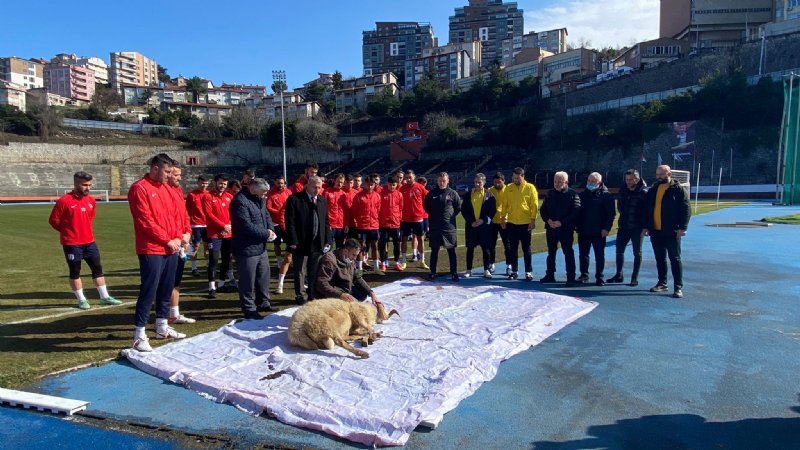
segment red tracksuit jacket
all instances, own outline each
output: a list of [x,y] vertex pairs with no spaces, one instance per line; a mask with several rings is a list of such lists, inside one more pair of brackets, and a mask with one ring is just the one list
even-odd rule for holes
[[186,210],[181,207],[183,202],[178,200],[168,185],[151,180],[147,175],[132,185],[128,193],[129,205],[133,219],[136,253],[140,255],[168,255],[174,253],[167,246],[168,242],[176,238],[181,239],[186,230],[182,229],[185,219],[181,212]]
[[382,190],[381,197],[380,216],[379,223],[381,228],[400,228],[400,224],[402,218],[404,198],[402,193],[398,190],[390,192],[388,188]]
[[54,207],[49,218],[49,222],[52,227],[60,233],[60,243],[63,245],[84,245],[94,242],[94,238],[92,224],[96,213],[96,201],[91,195],[81,196],[77,196],[74,192],[70,192],[59,198]]
[[354,224],[357,229],[372,230],[377,230],[379,227],[379,219],[381,199],[380,195],[376,191],[370,192],[366,190],[362,190],[354,197],[350,212],[353,218]]

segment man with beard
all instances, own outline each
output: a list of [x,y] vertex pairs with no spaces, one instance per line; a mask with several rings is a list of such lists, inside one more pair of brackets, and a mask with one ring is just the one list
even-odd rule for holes
[[501,226],[507,230],[509,242],[509,249],[511,264],[511,271],[508,279],[518,279],[518,249],[521,244],[525,270],[525,281],[533,281],[531,245],[532,232],[535,228],[535,222],[538,211],[538,192],[533,184],[526,182],[524,168],[518,167],[513,170],[512,183],[505,188],[502,210]]
[[605,282],[610,283],[620,283],[624,281],[623,272],[625,247],[631,242],[634,256],[633,269],[629,286],[634,287],[638,285],[638,274],[641,266],[643,237],[642,231],[645,227],[646,216],[645,209],[645,201],[648,190],[646,184],[636,169],[630,169],[625,172],[625,181],[626,187],[620,189],[617,205],[619,215],[616,242],[616,274]]

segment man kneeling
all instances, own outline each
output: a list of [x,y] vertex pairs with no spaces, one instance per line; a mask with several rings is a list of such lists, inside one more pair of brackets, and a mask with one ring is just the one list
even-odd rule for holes
[[346,240],[341,248],[324,254],[320,259],[313,287],[314,298],[337,298],[347,301],[364,301],[369,297],[377,304],[378,298],[362,277],[356,273],[354,262],[362,248],[359,241],[351,238]]

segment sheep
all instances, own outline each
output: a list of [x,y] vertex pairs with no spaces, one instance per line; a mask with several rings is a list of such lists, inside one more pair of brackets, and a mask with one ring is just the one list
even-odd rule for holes
[[335,345],[341,346],[361,358],[369,358],[368,353],[352,346],[348,341],[353,340],[360,340],[364,346],[372,343],[382,334],[373,330],[375,323],[381,323],[398,312],[394,310],[387,314],[383,305],[379,302],[374,305],[369,303],[351,302],[333,298],[312,301],[300,307],[289,320],[288,335],[290,343],[298,347],[311,350],[324,349],[333,349]]

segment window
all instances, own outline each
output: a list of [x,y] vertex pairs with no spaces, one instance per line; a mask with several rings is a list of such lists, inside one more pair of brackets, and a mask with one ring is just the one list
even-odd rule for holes
[[186,165],[189,166],[194,166],[198,165],[198,157],[196,156],[187,156],[186,159]]
[[489,28],[487,27],[483,27],[479,28],[479,40],[482,41],[488,41],[489,39]]

